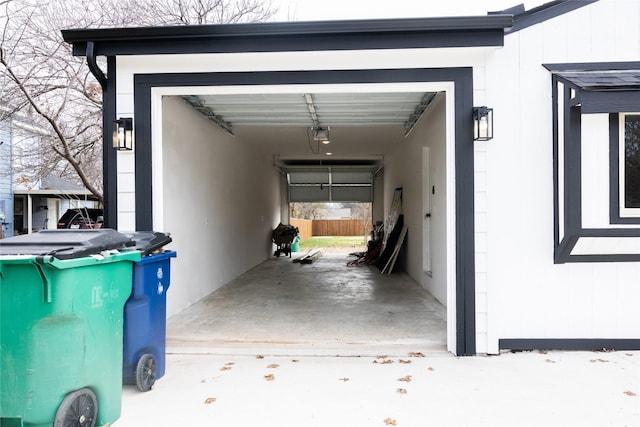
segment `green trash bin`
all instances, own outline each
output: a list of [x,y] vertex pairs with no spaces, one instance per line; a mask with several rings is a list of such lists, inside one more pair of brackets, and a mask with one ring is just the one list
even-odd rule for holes
[[[132,290],[132,263],[140,259],[140,252],[126,249],[128,238],[118,241],[120,234],[112,230],[101,233],[91,233],[99,230],[71,230],[61,237],[38,233],[23,241],[19,237],[2,240],[0,251],[0,426],[52,426],[57,427],[102,425],[112,423],[119,418],[121,410],[122,378],[123,307]],[[41,239],[54,241],[43,245]],[[27,252],[50,254],[36,256]]]

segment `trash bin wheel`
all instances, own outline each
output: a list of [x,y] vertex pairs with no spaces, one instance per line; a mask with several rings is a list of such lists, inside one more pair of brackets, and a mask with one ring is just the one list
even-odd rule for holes
[[64,398],[57,411],[54,422],[53,427],[94,427],[96,423],[96,418],[98,407],[96,396],[92,390],[87,388],[83,388],[70,393]]
[[157,366],[156,360],[152,354],[144,354],[139,360],[136,366],[136,370],[135,374],[136,378],[136,384],[139,390],[145,392],[151,390],[155,382]]

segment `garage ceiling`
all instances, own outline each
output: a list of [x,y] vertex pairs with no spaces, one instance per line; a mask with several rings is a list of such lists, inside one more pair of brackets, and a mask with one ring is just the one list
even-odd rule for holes
[[[274,156],[274,164],[288,177],[290,201],[371,201],[373,177],[382,168],[384,153],[389,152],[395,144],[401,143],[434,98],[437,92],[337,92],[333,93],[276,93],[188,95],[182,97],[193,107],[231,134],[251,144],[264,153]],[[314,141],[312,128],[329,128],[331,143],[327,146]]]
[[[193,100],[233,127],[238,126],[293,126],[310,127],[315,125],[324,127],[349,126],[408,126],[414,114],[421,114],[433,97],[434,93],[410,92],[400,93],[348,93],[264,94],[238,94],[202,95]],[[310,105],[317,116],[317,121],[312,116]]]

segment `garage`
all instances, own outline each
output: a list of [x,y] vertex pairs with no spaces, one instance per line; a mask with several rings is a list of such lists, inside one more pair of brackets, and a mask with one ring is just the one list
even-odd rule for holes
[[[273,259],[270,233],[279,222],[286,223],[289,199],[372,199],[374,221],[386,220],[396,189],[402,188],[402,210],[407,230],[404,252],[398,267],[446,310],[446,349],[456,355],[497,354],[503,350],[560,349],[571,350],[638,349],[638,254],[639,213],[626,207],[625,163],[627,142],[637,137],[633,125],[637,112],[638,4],[620,0],[576,1],[562,0],[527,9],[522,5],[480,16],[168,27],[62,30],[75,55],[84,57],[103,88],[105,219],[107,226],[121,230],[162,230],[172,232],[180,259],[175,265],[176,282],[167,305],[173,318]],[[133,144],[123,151],[111,148],[113,125],[132,124]],[[328,131],[331,144],[321,143]]]
[[[165,198],[162,211],[181,255],[195,261],[187,268],[192,272],[200,267],[203,284],[211,276],[219,289],[197,302],[170,297],[169,343],[193,347],[208,345],[258,348],[276,343],[291,353],[313,348],[315,352],[337,351],[358,354],[369,348],[391,343],[441,351],[446,350],[446,313],[443,305],[447,297],[446,260],[446,168],[445,144],[446,91],[431,91],[433,85],[374,83],[370,84],[315,84],[250,87],[251,93],[242,93],[237,87],[207,88],[204,93],[162,96],[162,188],[154,183],[154,192],[160,187]],[[264,261],[264,252],[273,253],[269,232],[277,222],[288,223],[288,202],[371,202],[375,208],[374,220],[385,221],[390,205],[384,193],[393,195],[396,185],[385,188],[385,176],[393,172],[393,157],[403,170],[426,179],[422,186],[403,184],[403,204],[410,209],[425,209],[425,224],[415,224],[424,234],[406,242],[404,256],[424,257],[417,277],[425,277],[421,284],[404,272],[393,275],[394,285],[373,266],[357,272],[346,266],[347,257],[325,254],[311,266],[304,266],[282,259]],[[255,264],[245,273],[246,265],[238,261],[255,250]],[[389,285],[393,295],[369,298],[364,286],[382,294]],[[317,130],[327,130],[330,143],[325,145],[316,134]],[[253,289],[252,298],[237,296],[246,288]],[[224,260],[225,268],[207,258],[209,253],[217,260]],[[369,305],[353,303],[353,295],[357,295]],[[200,241],[198,248],[176,242]],[[427,234],[424,225],[433,227],[432,235]],[[427,282],[438,299],[426,291]],[[433,245],[433,255],[422,249]],[[183,207],[191,205],[192,213],[185,213]],[[334,277],[342,277],[338,284],[330,281]],[[234,301],[230,310],[223,302]],[[435,173],[429,170],[433,160]],[[288,287],[290,293],[279,296]],[[404,216],[416,222],[411,214]],[[434,322],[438,329],[428,328]]]
[[[131,116],[135,143],[132,151],[117,151],[105,146],[106,222],[117,229],[150,229],[170,231],[180,258],[173,269],[173,289],[168,298],[168,316],[176,316],[271,259],[273,251],[269,233],[279,222],[287,223],[289,201],[370,201],[373,205],[373,221],[386,221],[396,189],[402,188],[402,213],[408,230],[400,270],[443,308],[446,327],[442,347],[456,354],[475,354],[474,163],[473,120],[474,101],[483,95],[482,81],[474,79],[474,66],[482,65],[486,55],[501,46],[510,16],[497,15],[484,17],[438,18],[367,21],[248,24],[215,26],[82,30],[67,30],[62,33],[77,55],[85,55],[105,89],[105,124]],[[97,66],[96,57],[106,57],[106,74]]]

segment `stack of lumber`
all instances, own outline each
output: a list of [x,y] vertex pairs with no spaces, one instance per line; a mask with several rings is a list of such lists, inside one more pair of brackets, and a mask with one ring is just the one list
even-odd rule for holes
[[322,250],[320,249],[312,249],[314,250],[309,250],[308,252],[301,256],[292,260],[295,263],[305,264],[309,264],[313,263],[313,261],[321,256]]

